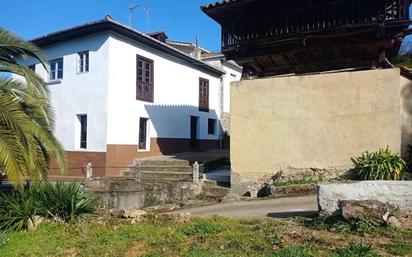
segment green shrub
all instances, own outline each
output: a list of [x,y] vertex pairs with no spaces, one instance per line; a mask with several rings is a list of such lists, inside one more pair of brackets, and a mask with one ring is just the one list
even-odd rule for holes
[[47,218],[52,218],[61,220],[65,222],[70,222],[75,220],[85,214],[93,213],[97,202],[95,198],[82,191],[80,183],[66,183],[61,182],[57,183],[47,183],[35,184],[9,192],[0,193],[0,231],[17,231],[26,230],[31,219],[35,216],[41,216]]
[[384,149],[380,149],[379,151],[371,153],[367,152],[363,153],[361,157],[356,158],[355,163],[355,172],[358,177],[363,180],[402,180],[407,178],[407,170],[405,161],[400,158],[398,154],[391,153],[391,149],[388,148]]
[[355,243],[353,242],[346,248],[338,250],[331,254],[331,257],[379,257],[380,255],[375,252],[370,246],[366,246],[360,243]]
[[37,188],[39,198],[41,206],[42,216],[60,219],[66,222],[70,222],[75,220],[85,214],[90,214],[94,212],[98,201],[93,197],[82,190],[80,183],[70,183],[58,182],[56,183],[43,183],[38,185]]
[[0,193],[0,231],[17,231],[26,230],[30,219],[34,216],[40,214],[40,207],[39,203],[36,199],[36,194],[32,187],[26,187],[20,189],[16,191]]

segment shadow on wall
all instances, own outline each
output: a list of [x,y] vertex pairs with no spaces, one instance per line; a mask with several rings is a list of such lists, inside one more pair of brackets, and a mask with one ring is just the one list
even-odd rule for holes
[[402,122],[401,135],[401,153],[402,157],[407,157],[408,145],[412,145],[412,100],[411,102],[412,96],[412,81],[406,78],[401,77],[401,118]]
[[[200,112],[198,106],[186,105],[145,105],[145,108],[157,134],[157,142],[160,152],[165,155],[182,152],[215,149],[219,148],[221,125],[217,114],[215,110],[211,109],[207,112]],[[215,120],[214,127],[214,133],[210,134],[209,135],[208,126],[209,119]]]

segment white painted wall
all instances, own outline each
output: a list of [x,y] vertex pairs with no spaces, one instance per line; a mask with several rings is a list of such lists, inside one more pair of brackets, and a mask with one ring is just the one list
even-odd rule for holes
[[228,113],[230,112],[230,83],[234,81],[240,81],[242,73],[240,68],[236,67],[237,65],[231,61],[227,62],[222,60],[222,57],[218,57],[214,58],[204,58],[204,62],[208,63],[208,64],[223,70],[226,73],[223,76],[222,87],[219,91],[219,97],[224,98],[220,101],[224,101],[221,108],[221,111]]
[[[218,91],[220,80],[219,76],[212,76],[196,69],[179,60],[118,35],[112,34],[109,39],[109,50],[110,68],[108,94],[108,120],[107,143],[111,144],[134,145],[138,144],[139,117],[145,117],[150,119],[149,137],[168,138],[190,138],[190,115],[199,116],[199,139],[220,139],[218,127],[215,135],[209,135],[207,129],[208,118],[218,119],[218,110],[219,104]],[[136,100],[136,54],[154,60],[154,103],[149,103]],[[209,112],[198,112],[199,76],[209,80]]]
[[227,64],[223,63],[223,70],[224,70],[226,74],[224,75],[223,82],[223,112],[225,112],[229,113],[230,111],[230,84],[235,81],[240,81],[242,73],[238,70],[231,67]]
[[[107,116],[107,93],[109,60],[108,51],[108,34],[97,34],[92,36],[86,37],[48,46],[43,51],[49,60],[63,57],[63,79],[58,83],[53,83],[48,85],[51,93],[51,103],[55,110],[56,121],[55,134],[58,139],[67,151],[83,151],[106,152]],[[79,130],[77,114],[87,114],[88,118],[88,127],[87,150],[80,149],[79,144]],[[89,73],[78,74],[77,69],[78,52],[89,51]],[[49,81],[49,77],[42,65],[36,64],[36,71],[45,81]],[[25,60],[22,64],[29,65],[33,64],[33,60]]]

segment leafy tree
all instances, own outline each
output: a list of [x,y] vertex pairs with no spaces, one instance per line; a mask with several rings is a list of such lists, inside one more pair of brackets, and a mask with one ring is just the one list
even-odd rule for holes
[[16,76],[0,76],[0,170],[11,180],[21,185],[25,176],[29,176],[32,180],[46,180],[50,160],[55,160],[62,172],[66,168],[67,162],[64,150],[53,134],[54,124],[54,113],[49,100],[49,91],[40,77],[30,69],[17,63],[16,59],[23,59],[32,58],[36,59],[48,70],[47,61],[39,48],[7,31],[0,28],[0,73],[5,74],[12,74],[21,76],[25,79],[15,79]]

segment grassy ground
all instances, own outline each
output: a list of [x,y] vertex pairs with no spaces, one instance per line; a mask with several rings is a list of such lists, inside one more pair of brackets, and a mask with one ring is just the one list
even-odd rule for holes
[[245,220],[221,218],[215,218],[207,219],[195,218],[189,223],[181,224],[160,217],[152,217],[146,221],[133,225],[126,221],[110,219],[105,221],[92,219],[75,224],[65,225],[53,223],[42,224],[37,231],[5,234],[0,239],[0,256],[83,256],[87,257],[98,256],[146,256],[177,256],[202,257],[230,256],[305,257],[316,257],[320,256],[335,257],[350,257],[361,256],[365,257],[384,256],[412,256],[412,231],[404,230],[403,231],[384,229],[369,230],[367,225],[365,230],[353,230],[341,224],[336,228],[311,220],[277,220],[271,219]]

